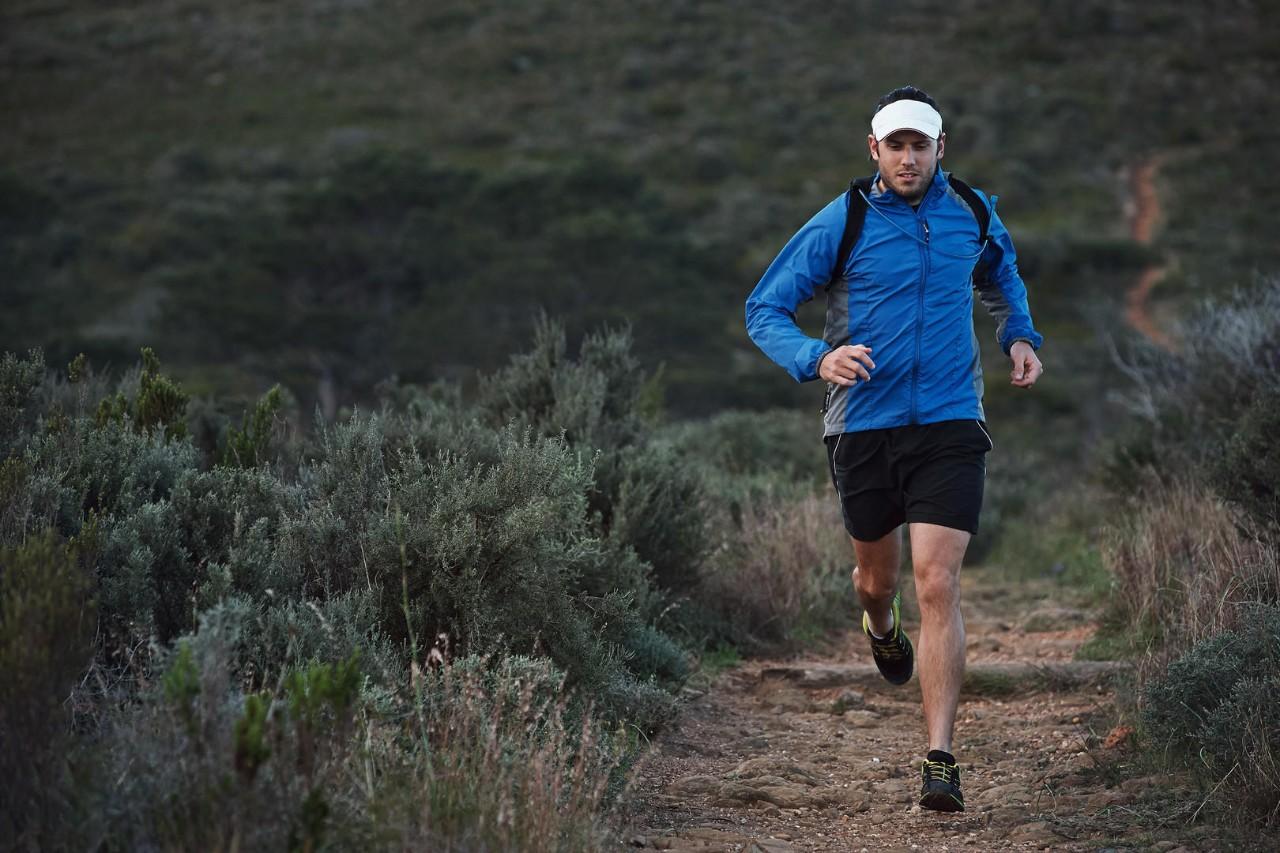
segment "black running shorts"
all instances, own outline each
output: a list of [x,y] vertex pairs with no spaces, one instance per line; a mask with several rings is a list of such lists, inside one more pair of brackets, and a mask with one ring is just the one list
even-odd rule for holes
[[838,494],[846,528],[853,538],[870,542],[881,538],[905,522],[925,522],[977,533],[985,478],[985,454],[994,447],[983,423],[975,420],[956,420],[927,424],[846,433],[825,438],[833,483]]

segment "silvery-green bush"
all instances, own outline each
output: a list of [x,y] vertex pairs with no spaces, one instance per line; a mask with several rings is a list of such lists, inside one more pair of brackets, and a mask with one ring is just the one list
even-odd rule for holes
[[[366,730],[392,739],[378,747],[386,772],[423,780],[422,758],[385,725],[411,711],[429,729],[448,707],[413,700],[425,666],[456,660],[481,669],[517,659],[556,673],[534,679],[562,697],[555,766],[565,768],[572,740],[597,723],[650,733],[672,716],[674,690],[688,674],[688,650],[673,637],[705,639],[688,625],[721,586],[706,584],[711,539],[709,466],[658,426],[653,382],[638,369],[625,331],[588,336],[572,354],[562,331],[547,321],[534,347],[482,382],[473,401],[451,384],[420,387],[383,383],[380,406],[282,436],[270,395],[242,417],[181,429],[186,396],[151,353],[117,380],[95,374],[80,360],[65,374],[48,369],[37,353],[0,362],[0,421],[5,455],[0,467],[0,547],[19,548],[38,534],[74,544],[98,626],[75,701],[86,748],[77,752],[78,805],[85,843],[154,844],[299,843],[359,810],[353,792],[328,785],[323,796],[290,783],[253,793],[273,773],[255,733],[326,738],[338,764],[358,758],[347,724],[329,712],[310,734],[289,729],[277,710],[298,678],[354,678]],[[486,773],[491,757],[543,746],[517,739],[473,765],[460,743],[461,774]],[[352,817],[348,842],[363,844],[380,830]],[[150,814],[137,832],[111,819],[132,809]],[[628,735],[609,747],[614,769],[636,745]],[[594,822],[577,815],[585,849],[596,845]],[[436,825],[427,834],[442,850],[458,840]],[[218,407],[206,401],[185,416],[201,423]]]
[[1114,449],[1108,467],[1112,487],[1121,495],[1137,490],[1154,475],[1184,476],[1190,468],[1201,475],[1218,461],[1243,420],[1265,416],[1266,400],[1280,399],[1280,278],[1269,278],[1226,299],[1207,300],[1197,306],[1177,333],[1178,347],[1173,352],[1148,344],[1121,366],[1132,382],[1119,398],[1133,415],[1133,426]]
[[1148,739],[1170,759],[1191,769],[1229,811],[1242,807],[1250,815],[1273,823],[1280,815],[1280,714],[1273,699],[1280,684],[1280,606],[1260,605],[1253,607],[1236,630],[1222,632],[1197,643],[1145,687],[1142,716]]

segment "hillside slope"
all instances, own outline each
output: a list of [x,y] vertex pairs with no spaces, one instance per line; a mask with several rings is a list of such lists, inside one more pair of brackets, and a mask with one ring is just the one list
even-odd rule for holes
[[[84,348],[101,361],[128,362],[139,342],[159,343],[196,387],[249,394],[283,378],[306,404],[331,393],[343,404],[367,397],[370,384],[390,373],[424,381],[500,364],[526,341],[536,309],[564,316],[576,333],[600,322],[632,322],[645,361],[664,362],[673,405],[691,413],[733,404],[810,401],[750,347],[741,331],[740,301],[774,252],[796,227],[862,170],[866,120],[878,94],[908,81],[932,91],[947,115],[950,168],[1001,196],[1000,209],[1018,240],[1037,311],[1053,342],[1087,341],[1119,322],[1119,294],[1156,253],[1170,259],[1156,299],[1233,286],[1280,261],[1262,212],[1276,187],[1272,81],[1280,67],[1280,28],[1269,4],[1222,3],[1187,9],[1170,4],[1092,2],[1047,8],[922,0],[897,4],[741,3],[400,2],[396,0],[122,4],[18,0],[0,13],[0,106],[10,130],[0,137],[0,234],[7,305],[0,333],[10,347],[44,346],[58,360]],[[1156,151],[1178,155],[1162,176],[1169,218],[1150,250],[1131,243],[1125,222],[1126,171]]]

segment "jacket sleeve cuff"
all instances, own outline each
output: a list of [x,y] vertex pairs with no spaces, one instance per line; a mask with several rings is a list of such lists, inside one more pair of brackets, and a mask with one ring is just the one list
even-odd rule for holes
[[792,375],[800,382],[812,381],[817,378],[817,362],[830,348],[825,341],[813,339],[807,342],[800,348],[796,355]]
[[1024,341],[1030,344],[1034,350],[1038,350],[1041,346],[1043,342],[1043,337],[1038,333],[1033,330],[1014,333],[1006,333],[1006,340],[1002,345],[1002,349],[1005,354],[1009,355],[1013,344],[1019,341]]

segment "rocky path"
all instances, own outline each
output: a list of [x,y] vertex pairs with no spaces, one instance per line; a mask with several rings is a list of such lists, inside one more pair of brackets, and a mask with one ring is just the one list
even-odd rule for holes
[[850,630],[816,659],[749,662],[724,673],[688,703],[679,724],[661,738],[641,766],[629,804],[633,818],[625,839],[632,850],[784,852],[788,851],[1127,850],[1217,850],[1207,828],[1186,824],[1185,810],[1162,818],[1161,791],[1170,779],[1126,778],[1116,770],[1127,746],[1126,729],[1114,727],[1113,696],[1126,676],[1114,666],[1073,662],[1074,653],[1093,631],[1088,614],[1034,596],[1011,607],[1003,590],[982,586],[971,571],[965,579],[969,664],[957,727],[957,749],[968,810],[952,815],[921,811],[916,804],[925,741],[917,678],[897,689],[876,677],[863,636]]

